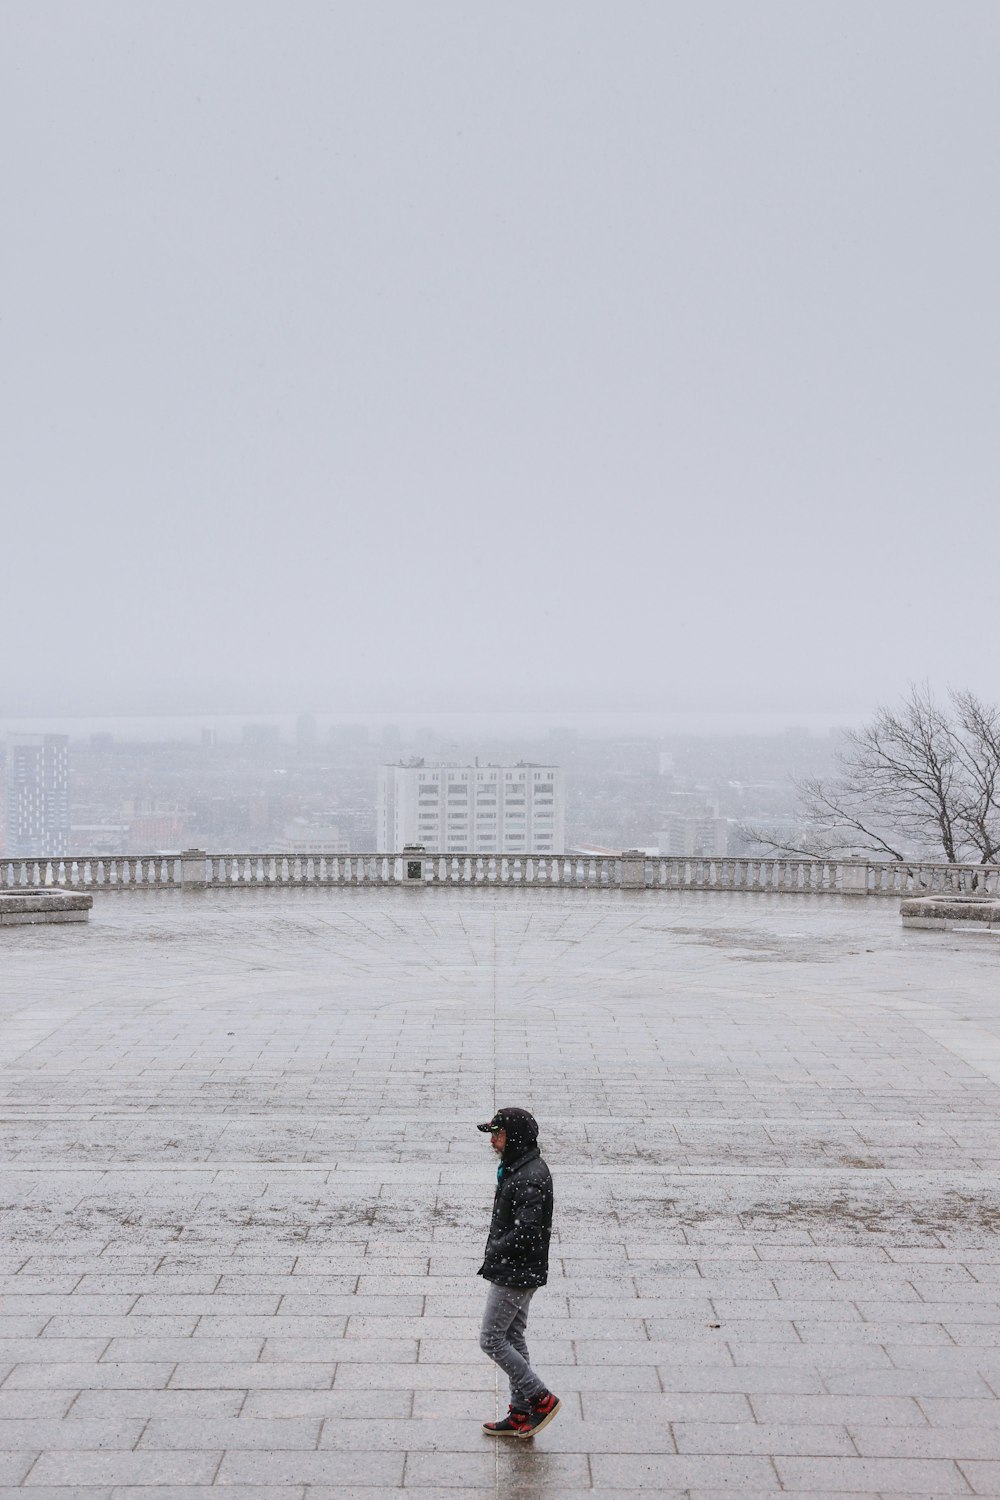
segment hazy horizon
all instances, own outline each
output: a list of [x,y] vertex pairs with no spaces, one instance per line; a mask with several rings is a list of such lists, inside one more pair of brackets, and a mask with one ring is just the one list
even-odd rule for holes
[[[405,743],[427,729],[438,739],[487,737],[514,742],[548,738],[552,734],[568,730],[592,738],[647,738],[777,736],[796,731],[822,736],[857,723],[853,718],[829,714],[802,715],[749,713],[587,713],[562,715],[511,713],[414,713],[402,711],[394,714],[313,714],[318,734],[324,737],[335,727],[364,727],[375,737],[387,729],[400,730]],[[215,731],[222,742],[237,742],[245,725],[278,725],[286,742],[294,741],[298,715],[248,712],[244,714],[0,716],[0,743],[7,734],[65,733],[77,739],[108,732],[121,742],[142,741],[198,740],[204,729]]]

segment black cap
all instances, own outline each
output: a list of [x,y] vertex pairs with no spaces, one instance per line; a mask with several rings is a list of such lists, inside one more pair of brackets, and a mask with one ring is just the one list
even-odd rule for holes
[[489,1121],[476,1125],[479,1131],[492,1133],[504,1127],[500,1112]]

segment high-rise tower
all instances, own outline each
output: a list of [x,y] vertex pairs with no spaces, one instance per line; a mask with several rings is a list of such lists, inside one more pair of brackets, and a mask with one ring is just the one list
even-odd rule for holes
[[69,849],[69,800],[68,735],[10,735],[6,741],[6,854],[16,857],[45,856],[65,856]]

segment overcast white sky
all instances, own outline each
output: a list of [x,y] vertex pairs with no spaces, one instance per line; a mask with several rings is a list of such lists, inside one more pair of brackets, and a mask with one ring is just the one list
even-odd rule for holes
[[1000,5],[910,0],[456,3],[6,0],[0,54],[3,208],[0,262],[4,626],[0,712],[453,709],[752,709],[862,711],[924,677],[1000,697],[997,632],[1000,303]]

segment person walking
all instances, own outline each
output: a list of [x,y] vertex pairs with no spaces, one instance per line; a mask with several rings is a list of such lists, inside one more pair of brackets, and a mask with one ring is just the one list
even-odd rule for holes
[[557,1415],[561,1403],[532,1369],[525,1337],[529,1309],[535,1290],[546,1283],[554,1199],[551,1173],[537,1146],[538,1123],[526,1109],[511,1107],[498,1110],[491,1120],[476,1127],[489,1134],[493,1149],[501,1157],[484,1261],[478,1273],[490,1284],[479,1336],[480,1349],[509,1376],[510,1402],[506,1418],[482,1424],[485,1433],[495,1436],[532,1437]]

